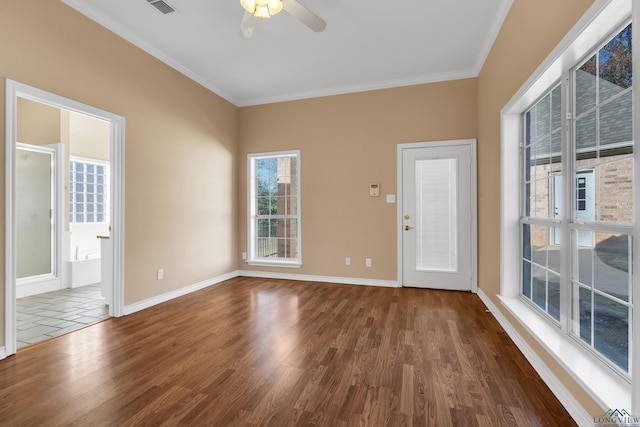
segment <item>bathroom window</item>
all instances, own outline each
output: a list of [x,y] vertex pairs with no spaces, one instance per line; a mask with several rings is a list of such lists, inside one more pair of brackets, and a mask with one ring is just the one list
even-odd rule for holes
[[69,223],[105,223],[109,221],[108,214],[108,199],[109,163],[92,159],[76,158],[72,157],[70,161],[69,170]]

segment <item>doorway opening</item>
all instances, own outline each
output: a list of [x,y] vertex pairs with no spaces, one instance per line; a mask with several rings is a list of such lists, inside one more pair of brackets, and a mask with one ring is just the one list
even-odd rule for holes
[[111,316],[121,316],[123,312],[123,203],[124,121],[122,117],[19,83],[6,80],[6,110],[5,163],[6,177],[5,200],[5,355],[14,354],[20,347],[71,331]]

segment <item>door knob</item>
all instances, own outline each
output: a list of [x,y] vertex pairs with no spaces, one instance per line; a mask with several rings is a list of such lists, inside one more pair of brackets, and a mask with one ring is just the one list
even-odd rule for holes
[[415,228],[413,227],[411,227],[407,225],[405,225],[404,228],[405,231],[407,231]]

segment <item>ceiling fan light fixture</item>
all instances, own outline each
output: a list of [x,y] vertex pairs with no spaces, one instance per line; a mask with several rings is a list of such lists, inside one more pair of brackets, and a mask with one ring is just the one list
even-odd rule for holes
[[282,0],[239,0],[244,9],[251,13],[256,17],[261,19],[268,18],[278,13],[283,9],[283,5]]

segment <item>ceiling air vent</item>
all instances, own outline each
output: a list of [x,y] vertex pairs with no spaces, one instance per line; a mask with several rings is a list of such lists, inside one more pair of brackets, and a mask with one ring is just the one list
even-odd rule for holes
[[175,12],[175,11],[176,10],[163,0],[147,0],[148,2],[163,14],[167,14]]

